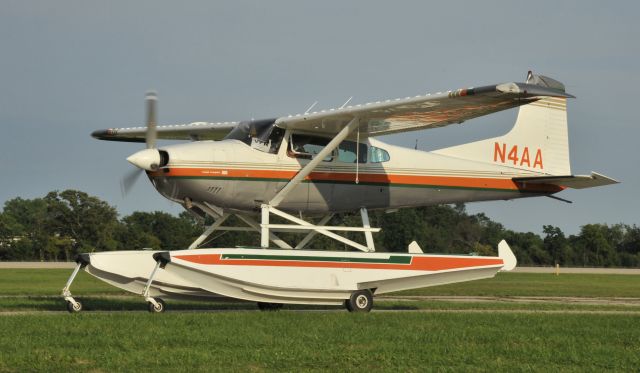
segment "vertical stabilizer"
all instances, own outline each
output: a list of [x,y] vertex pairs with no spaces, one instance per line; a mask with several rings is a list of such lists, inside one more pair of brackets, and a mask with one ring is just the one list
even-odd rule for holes
[[[514,127],[505,135],[493,138],[433,151],[433,153],[505,166],[520,170],[552,175],[571,175],[569,152],[566,105],[566,98],[545,96],[535,101],[520,107]],[[560,83],[549,78],[530,74],[527,83],[547,86],[551,83],[552,88],[564,91],[564,86]]]

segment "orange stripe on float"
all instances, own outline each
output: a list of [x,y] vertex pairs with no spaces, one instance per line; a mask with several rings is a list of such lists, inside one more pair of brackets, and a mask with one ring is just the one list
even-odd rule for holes
[[493,258],[472,257],[466,258],[444,257],[412,257],[412,264],[382,264],[343,262],[325,262],[303,261],[280,260],[236,259],[220,259],[220,254],[209,254],[205,255],[186,255],[176,256],[175,258],[198,264],[211,265],[226,265],[249,266],[276,267],[335,268],[370,269],[415,270],[430,271],[437,271],[495,265],[504,265],[503,259]]

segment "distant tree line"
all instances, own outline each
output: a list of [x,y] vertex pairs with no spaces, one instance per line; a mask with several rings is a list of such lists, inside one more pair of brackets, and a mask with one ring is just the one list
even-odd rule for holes
[[[488,255],[496,255],[496,247],[499,240],[506,239],[517,257],[520,265],[545,265],[619,267],[640,267],[640,227],[621,224],[589,224],[582,226],[579,234],[566,236],[557,226],[543,225],[543,236],[532,233],[514,232],[491,220],[483,214],[468,214],[463,204],[405,209],[390,213],[372,210],[370,217],[372,226],[381,227],[382,231],[374,235],[377,251],[406,251],[409,243],[415,239],[425,252]],[[199,219],[186,211],[177,216],[162,212],[136,212],[119,219],[116,209],[100,199],[77,190],[52,191],[43,198],[28,199],[16,198],[6,202],[0,216],[0,261],[72,261],[77,253],[148,248],[165,250],[186,249],[212,221]],[[205,244],[209,247],[255,246],[259,244],[259,235],[253,232],[221,231],[213,234]],[[349,250],[344,244],[317,234],[308,249]],[[361,225],[359,212],[335,215],[328,225]],[[299,241],[304,235],[281,232],[280,237],[291,243]],[[346,235],[356,241],[364,243],[363,233],[351,232]],[[225,225],[243,226],[243,223],[232,218]]]

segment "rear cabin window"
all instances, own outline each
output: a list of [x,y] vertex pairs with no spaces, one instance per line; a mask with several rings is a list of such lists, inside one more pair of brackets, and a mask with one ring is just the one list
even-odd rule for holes
[[377,163],[386,162],[390,160],[390,158],[389,154],[386,150],[373,146],[371,146],[369,152],[369,162],[372,163]]

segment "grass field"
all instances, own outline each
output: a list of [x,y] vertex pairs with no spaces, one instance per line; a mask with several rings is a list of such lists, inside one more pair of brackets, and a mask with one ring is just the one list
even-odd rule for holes
[[416,296],[456,295],[461,296],[597,297],[631,299],[630,305],[600,304],[443,301],[419,299],[415,301],[376,300],[376,311],[369,314],[351,314],[338,307],[287,307],[281,312],[258,312],[254,304],[237,302],[217,303],[169,302],[166,314],[149,314],[140,296],[129,296],[81,272],[72,289],[90,312],[72,315],[61,311],[65,304],[58,296],[71,270],[3,270],[0,275],[0,372],[47,371],[168,371],[483,371],[637,371],[640,364],[640,306],[636,298],[640,298],[640,276],[627,275],[545,274],[500,274],[494,279],[417,290],[400,294]]
[[425,371],[635,371],[640,363],[640,334],[638,328],[638,317],[590,315],[573,316],[553,315],[426,313],[385,313],[357,314],[322,312],[299,312],[286,311],[274,313],[251,312],[150,314],[143,313],[28,315],[0,317],[0,330],[11,331],[11,336],[0,339],[1,362],[0,371],[14,372],[33,371],[153,371]]

